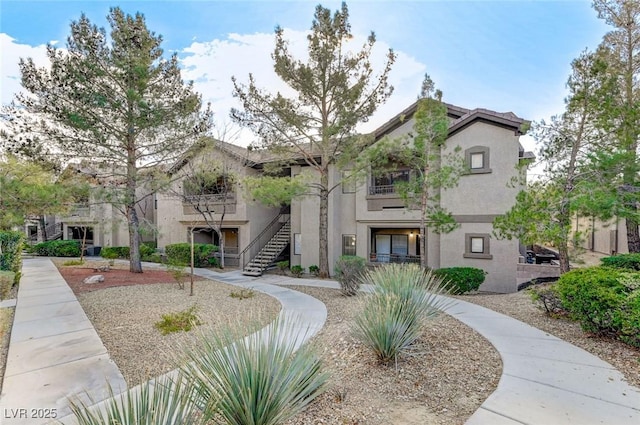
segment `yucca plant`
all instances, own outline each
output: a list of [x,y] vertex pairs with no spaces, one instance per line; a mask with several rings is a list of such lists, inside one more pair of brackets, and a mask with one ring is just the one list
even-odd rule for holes
[[112,387],[108,387],[109,399],[103,403],[97,404],[89,397],[90,403],[86,403],[77,397],[70,400],[70,407],[79,425],[166,425],[183,424],[188,425],[205,424],[204,420],[193,400],[191,387],[179,374],[173,379],[166,376],[154,381],[149,381],[139,386],[118,395],[114,394]]
[[355,318],[354,335],[372,349],[382,364],[387,364],[396,359],[398,355],[407,349],[420,337],[424,320],[437,314],[450,303],[439,296],[447,291],[441,280],[431,273],[414,264],[392,264],[379,267],[364,274],[363,282],[373,285],[373,292],[369,294],[361,312]]
[[241,425],[273,425],[282,423],[299,413],[316,397],[324,391],[328,376],[321,368],[320,358],[309,344],[301,345],[304,334],[294,321],[278,318],[267,329],[244,338],[241,331],[228,330],[209,335],[197,345],[187,350],[188,363],[183,368],[184,375],[193,386],[199,405],[203,408],[204,418],[220,424]]

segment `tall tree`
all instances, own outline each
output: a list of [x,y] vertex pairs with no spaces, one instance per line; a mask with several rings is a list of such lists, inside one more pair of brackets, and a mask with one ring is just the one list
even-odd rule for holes
[[10,155],[4,160],[0,161],[0,229],[10,229],[24,224],[26,218],[30,216],[42,216],[52,214],[59,214],[67,212],[86,188],[82,185],[68,179],[64,181],[57,180],[55,175],[38,164],[22,161]]
[[234,95],[242,102],[243,110],[232,110],[232,116],[235,121],[250,128],[260,136],[264,147],[268,148],[282,159],[300,158],[317,174],[317,180],[309,185],[308,192],[319,197],[319,262],[320,276],[325,277],[329,275],[328,250],[328,213],[329,195],[341,182],[330,183],[329,175],[332,167],[341,167],[353,161],[360,150],[362,139],[355,134],[356,125],[367,120],[381,104],[391,95],[392,89],[388,82],[388,75],[395,58],[393,51],[389,49],[384,67],[379,75],[375,75],[370,58],[376,39],[372,32],[363,47],[358,52],[351,52],[347,43],[353,38],[350,25],[347,5],[343,2],[341,9],[332,14],[330,10],[318,5],[315,11],[311,32],[308,36],[308,60],[304,62],[293,58],[282,27],[276,29],[276,43],[273,55],[275,73],[295,92],[295,97],[287,97],[281,93],[271,94],[259,89],[251,74],[248,85],[241,84],[233,77]]
[[447,150],[446,146],[449,124],[446,105],[441,101],[442,93],[437,89],[428,74],[424,80],[421,94],[413,117],[414,121],[413,132],[396,138],[384,138],[368,149],[363,157],[370,163],[373,174],[383,174],[398,166],[407,167],[411,170],[408,181],[394,183],[394,189],[403,199],[407,207],[418,207],[420,211],[420,258],[422,267],[426,267],[426,233],[427,227],[438,233],[447,233],[453,231],[458,225],[450,212],[442,208],[439,201],[441,191],[456,186],[460,177],[465,170],[464,162],[459,147]]
[[37,68],[32,59],[20,59],[22,85],[29,93],[19,94],[7,124],[13,137],[13,149],[41,154],[60,155],[78,160],[85,159],[96,165],[103,165],[100,177],[105,184],[108,199],[125,215],[128,224],[131,272],[142,272],[139,249],[140,239],[140,221],[137,208],[154,189],[153,173],[146,171],[159,165],[171,163],[209,127],[209,112],[201,112],[201,98],[193,90],[192,83],[186,84],[181,79],[177,55],[165,60],[161,47],[162,37],[148,30],[143,14],[125,15],[120,8],[112,8],[107,18],[111,28],[109,38],[104,29],[93,25],[84,14],[78,21],[72,22],[66,50],[47,47],[50,67]]
[[638,227],[640,223],[640,212],[637,207],[640,200],[640,190],[638,154],[638,138],[640,134],[640,2],[633,0],[594,0],[593,5],[600,18],[614,28],[604,36],[598,50],[599,59],[606,65],[603,81],[610,83],[606,94],[597,105],[600,115],[598,122],[603,129],[611,134],[613,144],[608,155],[600,159],[608,164],[608,169],[616,169],[622,178],[611,179],[611,183],[617,185],[609,191],[617,196],[617,214],[625,219],[629,252],[640,252],[640,233]]
[[493,224],[497,237],[517,237],[525,244],[550,243],[559,250],[560,273],[569,272],[569,249],[572,243],[576,244],[580,236],[573,233],[571,218],[577,212],[587,212],[603,216],[611,212],[608,208],[596,208],[598,196],[594,196],[602,185],[599,167],[595,166],[593,153],[603,149],[604,133],[597,128],[597,112],[595,104],[600,100],[602,64],[593,53],[585,52],[572,62],[572,73],[567,82],[569,94],[565,101],[566,109],[562,115],[553,117],[549,122],[542,121],[534,125],[533,135],[540,147],[537,158],[545,164],[545,176],[518,194],[514,207],[503,216],[497,218]]

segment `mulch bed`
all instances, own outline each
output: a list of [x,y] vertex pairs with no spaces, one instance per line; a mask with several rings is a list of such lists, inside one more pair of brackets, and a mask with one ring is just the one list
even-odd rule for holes
[[[124,269],[110,269],[109,271],[97,272],[93,268],[87,267],[58,267],[58,270],[76,295],[81,293],[94,291],[112,287],[148,284],[169,283],[175,283],[175,280],[169,272],[162,270],[146,270],[142,273],[132,273]],[[84,279],[94,275],[103,275],[105,279],[103,283],[87,284],[83,283]],[[198,277],[198,280],[203,280],[203,278]],[[184,278],[188,281],[188,275]]]

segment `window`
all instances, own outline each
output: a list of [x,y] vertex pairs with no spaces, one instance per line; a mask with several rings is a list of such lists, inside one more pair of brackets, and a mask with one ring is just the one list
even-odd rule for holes
[[346,255],[355,256],[356,254],[356,236],[354,235],[342,235],[342,255]]
[[468,168],[469,174],[475,174],[492,173],[489,163],[490,156],[488,147],[480,146],[475,146],[470,148],[465,151],[465,161]]
[[480,169],[484,168],[484,153],[472,153],[470,156],[470,168],[473,169]]
[[382,194],[395,193],[394,185],[399,182],[408,182],[410,178],[410,169],[403,169],[385,173],[381,175],[373,176],[369,194],[372,195]]
[[350,179],[350,172],[348,171],[342,171],[342,193],[355,193],[356,191],[356,183],[354,179]]
[[301,234],[299,233],[295,233],[294,236],[294,255],[301,255]]
[[201,173],[197,173],[184,180],[183,187],[185,195],[190,196],[220,195],[224,196],[234,191],[234,181],[232,176],[228,175],[219,175],[215,173],[209,173],[203,172]]
[[465,252],[463,255],[464,258],[487,259],[492,259],[492,255],[490,253],[490,245],[489,247],[490,236],[489,234],[473,233],[465,233]]

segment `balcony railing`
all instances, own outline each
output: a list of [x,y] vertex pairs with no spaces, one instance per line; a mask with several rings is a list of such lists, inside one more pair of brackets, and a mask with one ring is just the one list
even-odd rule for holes
[[420,263],[420,255],[396,254],[388,254],[374,253],[370,253],[370,262],[375,263]]
[[217,194],[195,195],[184,195],[184,203],[193,205],[197,205],[231,203],[236,203],[236,197],[235,193],[228,193],[226,194]]
[[395,186],[393,185],[373,185],[369,186],[369,195],[377,195],[392,194],[396,193]]
[[90,208],[88,204],[74,204],[71,208],[69,215],[71,217],[89,217],[90,215]]

